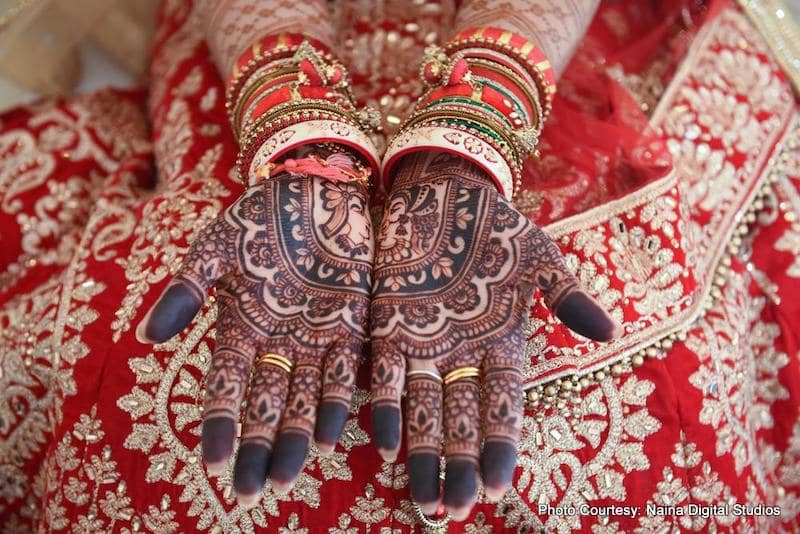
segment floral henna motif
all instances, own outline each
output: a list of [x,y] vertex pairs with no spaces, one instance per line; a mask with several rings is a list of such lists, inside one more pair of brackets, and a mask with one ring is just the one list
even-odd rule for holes
[[[336,183],[309,176],[284,174],[249,189],[207,228],[203,230],[185,258],[183,266],[139,326],[137,334],[142,342],[162,342],[182,330],[198,312],[211,285],[217,285],[218,305],[217,345],[207,378],[202,441],[204,457],[212,474],[224,469],[231,454],[242,401],[247,401],[242,421],[242,438],[234,472],[234,486],[241,502],[252,506],[258,499],[267,475],[276,489],[288,490],[300,472],[313,433],[322,451],[332,450],[344,425],[365,335],[371,280],[373,245],[364,186]],[[294,364],[290,376],[276,365],[258,362],[258,355],[276,352]]]
[[[511,481],[521,423],[523,331],[536,286],[557,316],[578,333],[601,341],[615,337],[618,327],[604,310],[582,290],[567,268],[555,243],[493,190],[492,182],[481,169],[451,154],[436,153],[412,155],[402,162],[382,220],[376,251],[371,316],[373,360],[373,414],[376,442],[385,459],[393,459],[399,448],[400,398],[405,380],[396,376],[409,369],[406,406],[409,471],[412,495],[425,512],[436,510],[440,494],[438,476],[440,430],[444,414],[445,455],[448,459],[443,500],[453,516],[460,519],[468,513],[476,496],[479,462],[488,497],[498,499]],[[463,378],[445,385],[435,379],[467,366],[480,370],[480,377]]]

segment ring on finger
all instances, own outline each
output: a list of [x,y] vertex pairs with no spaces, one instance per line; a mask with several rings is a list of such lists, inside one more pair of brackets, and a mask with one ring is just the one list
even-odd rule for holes
[[476,377],[480,376],[480,370],[475,367],[462,367],[454,370],[450,372],[444,377],[443,381],[445,385],[447,385],[460,379]]
[[257,365],[272,365],[281,369],[290,375],[293,366],[291,361],[286,357],[276,353],[265,353],[258,358]]
[[439,382],[442,382],[442,377],[436,372],[431,370],[425,369],[420,369],[407,372],[407,377],[409,378],[413,376],[418,375],[427,376]]

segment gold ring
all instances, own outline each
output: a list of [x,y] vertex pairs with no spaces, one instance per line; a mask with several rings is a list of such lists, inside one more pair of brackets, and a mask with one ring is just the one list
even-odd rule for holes
[[465,378],[469,378],[476,377],[480,376],[480,370],[475,367],[463,367],[454,370],[450,372],[444,377],[443,381],[445,385],[447,385],[458,380]]
[[436,372],[431,370],[423,369],[407,371],[407,377],[409,378],[415,375],[422,375],[427,376],[441,383],[443,378]]
[[274,353],[265,353],[258,358],[257,365],[267,364],[275,366],[283,370],[288,374],[290,374],[292,369],[292,362],[284,356]]

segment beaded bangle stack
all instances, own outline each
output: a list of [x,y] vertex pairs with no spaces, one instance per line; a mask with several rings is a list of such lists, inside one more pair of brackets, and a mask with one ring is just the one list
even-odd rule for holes
[[510,200],[520,188],[523,162],[526,157],[539,154],[536,149],[543,124],[550,112],[555,86],[555,75],[542,50],[522,37],[505,30],[493,28],[478,28],[462,31],[443,48],[429,47],[420,70],[420,76],[428,89],[419,99],[414,113],[406,120],[388,146],[383,165],[383,175],[388,181],[393,165],[404,155],[414,151],[433,149],[456,153],[482,167],[493,179],[500,193]]
[[368,133],[379,128],[380,118],[374,111],[357,109],[349,90],[349,83],[346,71],[332,56],[322,43],[295,33],[282,33],[263,38],[250,47],[235,63],[226,89],[226,107],[234,133],[239,141],[240,149],[236,164],[239,177],[244,185],[253,185],[267,177],[263,170],[283,155],[302,145],[314,143],[335,143],[349,147],[364,158],[370,167],[366,176],[378,173],[378,156]]

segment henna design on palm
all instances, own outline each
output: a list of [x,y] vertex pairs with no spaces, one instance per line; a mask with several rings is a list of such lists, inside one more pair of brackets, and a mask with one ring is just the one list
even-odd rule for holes
[[[212,285],[217,287],[218,318],[215,353],[207,376],[202,435],[202,452],[210,473],[220,473],[231,457],[238,421],[242,421],[241,443],[234,469],[234,486],[241,503],[254,505],[268,476],[276,490],[288,491],[302,468],[313,433],[321,451],[331,452],[345,424],[358,363],[364,343],[371,281],[373,242],[364,186],[353,183],[337,183],[314,177],[284,174],[249,189],[198,236],[185,258],[182,267],[137,328],[137,338],[148,343],[165,341],[183,329],[195,316]],[[257,363],[256,356],[268,352],[283,355],[293,363],[291,376],[276,366]],[[246,399],[246,409],[240,418],[240,406]]]
[[[411,494],[427,514],[435,511],[442,497],[438,478],[442,418],[444,414],[444,451],[447,462],[443,500],[453,517],[461,519],[467,516],[476,497],[479,465],[488,498],[498,499],[511,482],[522,421],[522,376],[523,332],[536,286],[542,291],[546,304],[574,331],[597,340],[608,340],[618,334],[619,326],[580,286],[566,267],[557,246],[537,227],[497,194],[483,170],[454,155],[430,152],[408,156],[400,166],[386,206],[377,241],[371,311],[373,367],[373,427],[378,448],[385,459],[393,461],[400,447],[400,398],[405,385],[407,392],[406,404],[408,457]],[[444,385],[429,374],[443,376],[463,366],[481,369],[480,378],[466,378]]]

